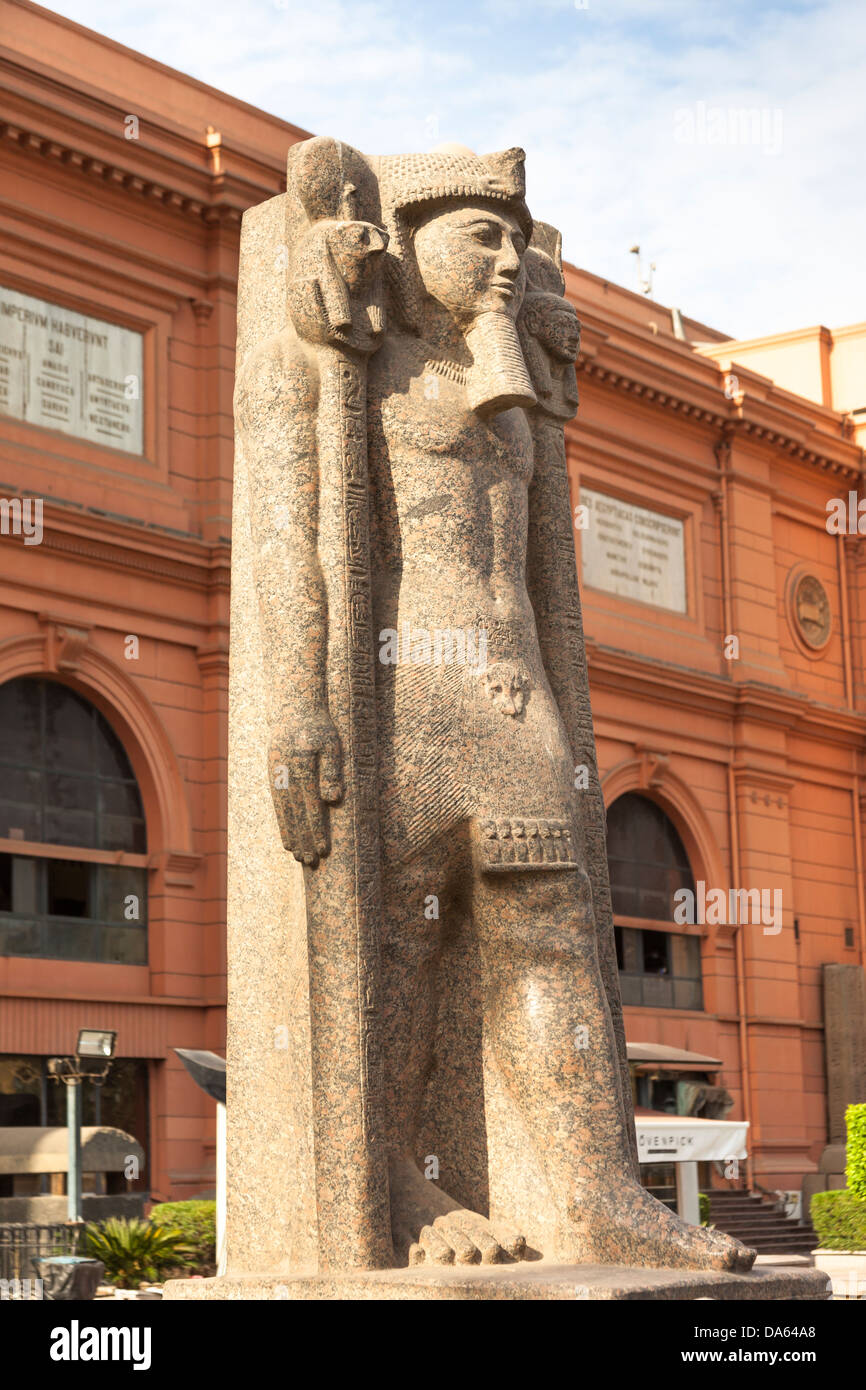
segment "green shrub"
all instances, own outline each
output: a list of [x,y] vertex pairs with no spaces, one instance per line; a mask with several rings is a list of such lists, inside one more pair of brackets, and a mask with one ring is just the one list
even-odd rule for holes
[[848,1188],[817,1193],[812,1197],[810,1211],[812,1224],[817,1234],[819,1247],[843,1251],[866,1251],[866,1201]]
[[85,1253],[104,1262],[106,1279],[120,1287],[137,1288],[141,1282],[153,1282],[164,1267],[177,1265],[188,1253],[181,1230],[152,1221],[112,1217],[101,1223],[89,1223],[84,1230],[83,1243]]
[[846,1110],[847,1141],[846,1160],[846,1176],[848,1188],[862,1200],[866,1201],[866,1103],[849,1104]]
[[708,1194],[704,1193],[699,1193],[699,1206],[700,1224],[704,1226],[708,1225],[710,1220],[710,1199]]
[[216,1272],[216,1202],[203,1200],[189,1200],[155,1205],[151,1212],[151,1219],[176,1228],[182,1233],[188,1252],[176,1265],[184,1271],[195,1270],[202,1273]]

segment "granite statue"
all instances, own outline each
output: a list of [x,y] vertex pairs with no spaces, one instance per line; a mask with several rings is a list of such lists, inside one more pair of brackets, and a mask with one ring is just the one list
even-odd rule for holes
[[479,157],[462,146],[374,159],[326,137],[290,149],[286,194],[246,214],[242,250],[236,400],[237,442],[230,780],[229,1061],[230,1184],[234,1164],[236,1268],[281,1272],[535,1262],[748,1271],[755,1254],[721,1231],[687,1225],[640,1186],[606,862],[604,814],[592,727],[563,433],[577,406],[578,319],[565,294],[559,234],[527,211],[522,150]]

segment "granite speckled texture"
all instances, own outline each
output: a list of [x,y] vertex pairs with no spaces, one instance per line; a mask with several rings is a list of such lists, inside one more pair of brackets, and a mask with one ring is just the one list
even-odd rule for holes
[[[748,1270],[755,1256],[727,1235],[682,1223],[639,1184],[568,491],[563,428],[576,409],[577,317],[564,296],[558,233],[527,212],[521,150],[480,157],[458,145],[419,155],[370,158],[321,136],[291,147],[286,192],[244,216],[239,299],[230,730],[228,1276],[168,1288],[168,1297],[311,1297],[685,1297],[704,1280],[671,1272],[705,1270],[727,1296],[772,1297],[819,1287],[813,1278],[717,1275]],[[648,1274],[599,1273],[598,1266],[643,1266]]]
[[266,1279],[256,1277],[178,1281],[166,1285],[166,1299],[305,1300],[309,1299],[422,1301],[447,1299],[596,1301],[605,1300],[824,1300],[830,1297],[827,1274],[817,1270],[791,1270],[767,1268],[739,1274],[667,1269],[637,1269],[620,1266],[591,1265],[562,1267],[522,1262],[518,1265],[482,1267],[441,1266],[430,1270],[398,1270]]

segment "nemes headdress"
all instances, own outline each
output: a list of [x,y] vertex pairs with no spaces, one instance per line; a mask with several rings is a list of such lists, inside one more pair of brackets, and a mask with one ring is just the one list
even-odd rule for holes
[[462,199],[480,198],[503,202],[518,219],[528,239],[532,230],[532,221],[525,202],[525,153],[520,147],[480,157],[462,146],[447,146],[431,152],[380,157],[378,161],[378,175],[383,214],[387,218],[389,213],[406,214],[409,210]]
[[388,260],[389,277],[398,310],[411,327],[416,321],[418,287],[416,282],[410,232],[413,222],[426,211],[461,200],[484,199],[500,204],[515,216],[528,242],[532,234],[532,219],[525,201],[524,150],[517,148],[481,156],[461,146],[446,146],[428,153],[384,156],[373,162],[378,179],[383,222],[390,236]]

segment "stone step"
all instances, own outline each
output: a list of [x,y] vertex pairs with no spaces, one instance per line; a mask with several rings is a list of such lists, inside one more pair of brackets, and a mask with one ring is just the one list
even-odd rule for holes
[[784,1211],[762,1197],[737,1191],[733,1192],[714,1192],[710,1194],[710,1222],[719,1230],[734,1237],[763,1255],[808,1255],[817,1245],[817,1237],[810,1225],[804,1224],[785,1215]]
[[785,1224],[788,1218],[771,1213],[766,1214],[732,1213],[711,1212],[710,1217],[718,1223],[745,1225],[760,1227],[777,1224]]
[[759,1194],[751,1193],[742,1188],[732,1187],[726,1187],[724,1188],[711,1188],[708,1195],[715,1199],[724,1200],[763,1200]]
[[768,1194],[751,1193],[742,1188],[734,1187],[727,1187],[723,1188],[710,1188],[708,1193],[712,1198],[724,1201],[731,1200],[762,1201],[767,1199]]
[[[785,1226],[776,1227],[769,1229],[761,1229],[751,1228],[756,1239],[761,1239],[775,1238],[784,1239],[817,1240],[816,1233],[809,1228],[793,1224],[789,1227]],[[741,1235],[740,1231],[731,1231],[727,1233]]]
[[757,1203],[749,1205],[745,1203],[729,1204],[721,1204],[710,1202],[711,1209],[726,1214],[742,1214],[751,1216],[765,1214],[778,1215],[787,1220],[784,1209],[770,1204]]
[[711,1210],[727,1214],[741,1213],[750,1215],[776,1211],[779,1209],[758,1203],[730,1203],[720,1204],[711,1201],[710,1206]]
[[[783,1232],[771,1232],[757,1233],[753,1231],[726,1231],[722,1233],[728,1235],[751,1247],[763,1247],[767,1245],[782,1246],[794,1245],[800,1247],[816,1248],[818,1237],[800,1233],[791,1234]],[[721,1227],[713,1227],[718,1231],[722,1231]]]
[[817,1237],[790,1236],[783,1234],[757,1236],[753,1233],[743,1232],[723,1232],[731,1237],[752,1248],[761,1249],[814,1249],[817,1245]]
[[772,1212],[768,1211],[762,1212],[734,1212],[722,1211],[718,1213],[722,1220],[753,1220],[753,1222],[769,1222],[769,1220],[788,1220],[784,1212]]
[[710,1195],[710,1201],[712,1205],[727,1206],[740,1206],[757,1207],[765,1205],[764,1201],[760,1198],[739,1194],[718,1194],[714,1193]]
[[809,1222],[801,1222],[793,1219],[791,1223],[784,1219],[778,1220],[749,1220],[748,1216],[729,1216],[724,1222],[724,1230],[813,1230]]
[[793,1222],[789,1223],[786,1219],[772,1216],[766,1217],[750,1217],[746,1216],[724,1217],[714,1217],[711,1213],[711,1219],[715,1219],[718,1225],[720,1220],[727,1228],[752,1228],[757,1229],[779,1228],[783,1229],[811,1227],[810,1223]]
[[723,1210],[745,1210],[750,1211],[766,1209],[771,1210],[775,1208],[769,1207],[765,1207],[763,1203],[752,1201],[745,1199],[738,1199],[731,1202],[721,1202],[711,1199],[710,1204],[714,1209]]
[[768,1254],[781,1255],[786,1254],[809,1255],[816,1247],[813,1243],[793,1244],[783,1244],[779,1242],[766,1242],[762,1243],[752,1242],[741,1242],[760,1254]]
[[818,1242],[816,1233],[805,1228],[798,1227],[791,1231],[782,1227],[761,1228],[742,1226],[735,1226],[727,1224],[721,1226],[716,1223],[712,1223],[715,1228],[744,1241],[749,1241],[753,1239],[785,1239],[794,1238],[806,1241],[810,1240],[814,1243]]
[[[817,1245],[817,1236],[808,1233],[798,1232],[789,1233],[781,1232],[770,1234],[753,1234],[750,1239],[747,1233],[736,1233],[737,1238],[746,1243],[755,1244],[804,1245],[813,1248]],[[727,1231],[726,1234],[734,1234]]]

